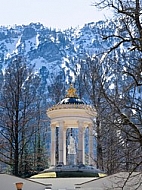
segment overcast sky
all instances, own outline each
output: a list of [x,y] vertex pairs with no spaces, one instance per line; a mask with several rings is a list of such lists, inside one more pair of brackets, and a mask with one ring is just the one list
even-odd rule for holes
[[105,17],[110,17],[110,11],[98,11],[95,7],[91,6],[93,0],[0,0],[0,25],[4,25],[5,26],[17,24],[18,25],[25,24],[29,24],[32,22],[39,22],[44,25],[48,27],[50,27],[58,29],[66,29],[71,27],[83,26],[85,23],[94,22],[105,19]]

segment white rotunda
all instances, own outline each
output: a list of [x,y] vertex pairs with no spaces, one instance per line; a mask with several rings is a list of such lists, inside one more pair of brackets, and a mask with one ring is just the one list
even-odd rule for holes
[[[63,163],[65,166],[67,163],[66,152],[67,148],[66,141],[66,132],[68,128],[78,128],[78,149],[76,153],[77,154],[78,162],[79,163],[85,164],[85,155],[84,136],[84,132],[86,127],[88,127],[89,131],[89,138],[88,136],[89,142],[88,141],[89,147],[89,154],[88,152],[89,160],[89,165],[93,165],[94,161],[93,132],[93,125],[94,125],[93,121],[96,116],[96,112],[94,108],[92,106],[88,105],[76,95],[76,90],[73,86],[72,84],[71,84],[69,89],[68,89],[66,97],[57,104],[47,110],[47,114],[51,121],[51,165],[54,166],[58,163]],[[59,160],[55,160],[56,148],[56,127],[59,127],[59,142],[58,146],[59,154]]]

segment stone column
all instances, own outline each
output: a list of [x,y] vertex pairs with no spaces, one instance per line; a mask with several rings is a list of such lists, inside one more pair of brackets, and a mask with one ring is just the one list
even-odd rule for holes
[[56,145],[56,126],[52,124],[51,125],[51,165],[55,165],[56,163],[55,159]]
[[78,138],[78,159],[79,163],[81,163],[85,164],[85,160],[84,149],[84,126],[82,121],[79,121],[78,124],[79,131]]
[[60,121],[59,124],[59,162],[65,164],[66,164],[66,131],[64,126],[64,122],[62,121]]
[[93,124],[89,124],[89,165],[93,165],[94,163],[94,154],[93,151],[94,153],[93,139]]
[[63,132],[63,162],[65,166],[66,164],[66,129],[64,125]]

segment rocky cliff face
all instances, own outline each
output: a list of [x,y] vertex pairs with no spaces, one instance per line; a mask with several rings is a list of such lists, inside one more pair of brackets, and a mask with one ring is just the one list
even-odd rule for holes
[[37,70],[42,68],[43,66],[46,67],[50,75],[54,74],[56,71],[56,75],[63,72],[67,75],[69,74],[72,75],[76,64],[80,58],[83,58],[85,54],[96,54],[102,52],[103,48],[108,47],[111,42],[104,42],[102,39],[102,34],[107,34],[114,33],[115,29],[113,23],[107,23],[103,21],[98,22],[86,24],[83,28],[74,28],[63,31],[63,32],[50,29],[46,27],[39,23],[32,23],[28,25],[17,26],[11,27],[0,27],[0,64],[2,69],[6,59],[10,59],[13,54],[19,54],[25,57],[30,62],[35,65]]

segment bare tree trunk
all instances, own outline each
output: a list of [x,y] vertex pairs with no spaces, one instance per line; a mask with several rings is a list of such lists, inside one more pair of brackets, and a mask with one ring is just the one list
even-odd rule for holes
[[101,141],[102,143],[101,137],[102,139],[101,128],[101,122],[98,116],[96,119],[96,126],[97,140],[97,168],[102,169],[100,170],[104,170],[103,163],[103,153],[102,146]]

